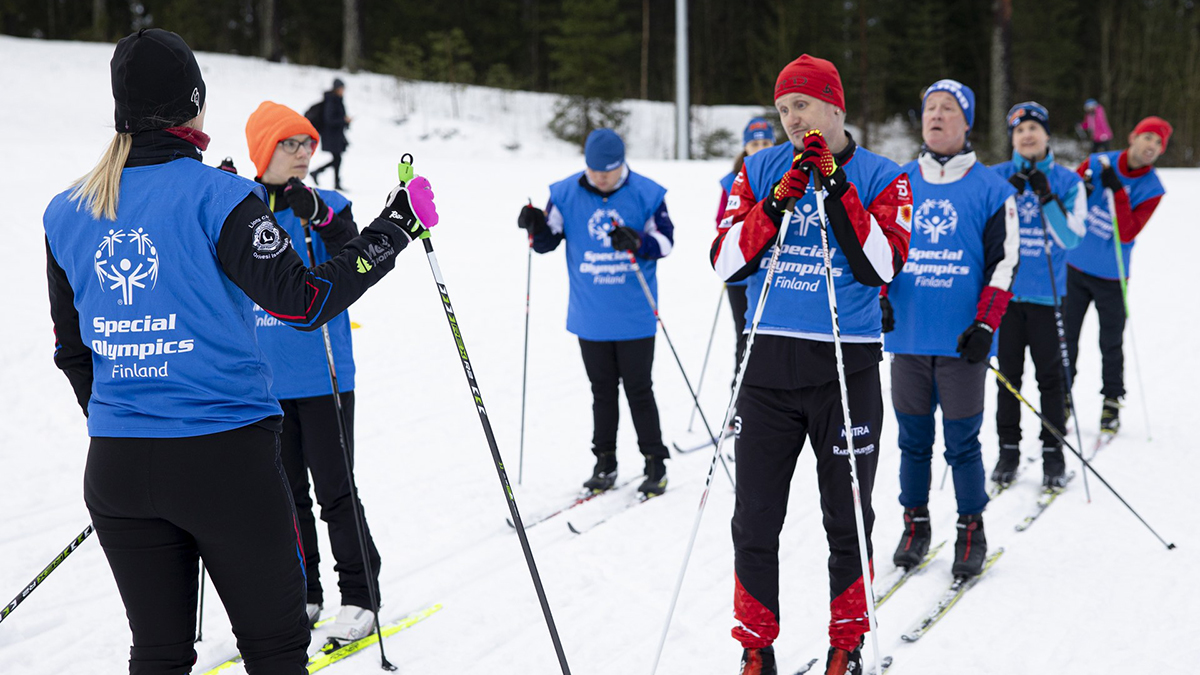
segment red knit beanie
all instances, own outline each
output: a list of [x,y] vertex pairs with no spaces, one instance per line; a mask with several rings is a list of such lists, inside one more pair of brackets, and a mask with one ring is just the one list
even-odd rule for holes
[[1167,148],[1169,138],[1173,132],[1172,126],[1165,120],[1156,116],[1149,116],[1140,121],[1136,126],[1132,133],[1136,135],[1149,132],[1158,135],[1162,140],[1163,151],[1165,152]]
[[839,73],[832,62],[804,54],[783,68],[779,75],[775,86],[774,99],[778,99],[785,94],[801,93],[829,103],[845,111],[844,93]]

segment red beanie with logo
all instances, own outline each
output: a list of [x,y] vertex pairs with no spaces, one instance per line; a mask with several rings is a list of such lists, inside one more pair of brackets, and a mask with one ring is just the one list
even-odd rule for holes
[[779,74],[775,87],[774,100],[791,93],[801,93],[829,103],[845,111],[845,103],[843,89],[839,73],[832,62],[804,54],[784,67]]
[[1165,120],[1156,116],[1151,116],[1145,118],[1138,123],[1133,131],[1134,135],[1145,133],[1152,133],[1158,135],[1162,140],[1163,151],[1166,151],[1169,138],[1173,132],[1172,126]]

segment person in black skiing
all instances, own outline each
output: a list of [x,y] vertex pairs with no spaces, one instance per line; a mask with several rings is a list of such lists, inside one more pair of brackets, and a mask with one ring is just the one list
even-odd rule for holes
[[[735,506],[731,526],[734,549],[734,637],[743,648],[740,675],[776,675],[773,643],[780,633],[779,537],[789,505],[789,487],[806,437],[815,456],[823,524],[829,548],[829,647],[825,672],[829,675],[861,674],[861,645],[870,627],[861,555],[871,558],[872,499],[884,414],[879,374],[881,317],[877,289],[899,272],[907,256],[911,202],[908,179],[894,162],[860,147],[845,129],[846,108],[841,79],[834,63],[805,54],[783,68],[776,79],[774,101],[789,141],[749,156],[731,186],[730,199],[710,254],[714,269],[725,281],[748,279],[746,317],[748,330],[765,287],[773,247],[791,201],[795,201],[744,375],[735,417],[737,473]],[[817,198],[823,190],[844,361],[837,363]],[[841,386],[845,379],[867,551],[860,550]]]
[[[325,599],[320,579],[318,542],[310,492],[314,487],[322,518],[327,524],[341,595],[341,607],[334,622],[326,628],[328,636],[349,640],[363,638],[375,628],[372,596],[380,603],[378,579],[381,561],[347,467],[354,450],[355,368],[348,312],[343,312],[327,322],[343,419],[338,421],[323,336],[317,332],[298,332],[257,306],[255,310],[256,335],[274,375],[271,389],[284,411],[280,456],[294,499],[305,560],[309,623],[317,622]],[[359,233],[348,199],[336,191],[308,188],[302,182],[320,137],[307,118],[280,104],[264,100],[245,124],[248,148],[256,169],[256,180],[266,188],[269,205],[279,225],[295,243],[312,235],[313,265],[328,261]],[[362,556],[364,548],[369,556],[370,577]],[[341,436],[342,424],[346,435],[344,449]],[[362,519],[355,523],[355,510]]]
[[324,93],[322,109],[322,124],[318,126],[321,137],[321,149],[331,154],[332,158],[330,162],[312,171],[311,175],[314,183],[318,183],[318,176],[327,169],[332,169],[334,176],[334,190],[344,190],[340,178],[340,171],[342,156],[349,144],[345,134],[353,118],[347,115],[344,103],[345,84],[340,78],[335,78],[331,90]]
[[[1088,189],[1087,237],[1067,255],[1067,298],[1064,317],[1073,379],[1077,369],[1079,339],[1084,319],[1091,304],[1095,303],[1099,324],[1099,343],[1102,365],[1102,404],[1100,426],[1102,438],[1112,438],[1120,427],[1120,400],[1125,395],[1123,337],[1127,314],[1126,287],[1130,273],[1132,249],[1166,192],[1154,165],[1165,150],[1173,130],[1167,120],[1151,115],[1140,121],[1129,135],[1127,149],[1093,154],[1076,169]],[[1118,236],[1114,239],[1114,222]]]
[[394,267],[397,254],[424,231],[418,212],[432,225],[437,219],[427,181],[393,189],[381,214],[331,260],[308,270],[266,204],[262,186],[203,163],[206,87],[193,53],[180,36],[161,29],[143,29],[120,40],[110,61],[116,134],[96,168],[52,200],[44,215],[50,309],[56,337],[54,360],[69,380],[86,418],[91,441],[84,478],[84,499],[122,599],[132,635],[129,673],[178,675],[193,667],[199,561],[203,561],[221,598],[250,675],[300,675],[307,672],[308,622],[305,609],[303,560],[291,497],[277,455],[282,410],[270,390],[271,369],[255,338],[253,303],[298,330],[314,330],[339,314]]
[[905,529],[892,559],[897,567],[910,568],[921,563],[930,546],[931,528],[928,506],[937,408],[942,410],[946,460],[952,469],[958,516],[953,575],[962,578],[980,574],[988,552],[982,514],[988,502],[979,434],[983,420],[986,376],[994,335],[1007,308],[1019,257],[1019,232],[1014,187],[979,161],[968,138],[975,121],[975,98],[971,89],[958,81],[943,78],[925,90],[922,118],[924,144],[918,158],[903,167],[911,182],[914,213],[909,261],[902,272],[879,296],[884,316],[885,350],[891,353],[892,400],[899,428],[901,502]]
[[550,199],[544,211],[528,204],[520,211],[518,226],[533,233],[533,251],[547,254],[565,241],[570,290],[566,330],[577,335],[593,395],[593,454],[597,457],[592,476],[583,484],[586,490],[597,492],[613,488],[617,475],[618,387],[624,387],[645,467],[645,478],[637,490],[647,497],[663,494],[667,485],[665,461],[670,454],[663,442],[651,377],[657,321],[634,270],[636,264],[657,301],[656,262],[672,252],[674,227],[664,201],[666,189],[627,167],[624,142],[612,129],[594,129],[585,143],[586,169],[550,186]]
[[[1062,403],[1067,392],[1060,332],[1062,312],[1060,303],[1066,292],[1066,252],[1078,246],[1085,233],[1086,192],[1079,177],[1071,170],[1055,162],[1054,152],[1049,148],[1048,111],[1036,101],[1016,104],[1006,117],[1013,158],[992,168],[1017,189],[1017,211],[1020,222],[1020,261],[1012,287],[1013,295],[998,330],[998,362],[1000,372],[1019,390],[1025,369],[1025,353],[1027,346],[1033,362],[1044,416],[1060,433],[1065,433],[1065,418]],[[1021,462],[1021,403],[999,382],[996,420],[1000,449],[992,480],[1001,485],[1013,483]],[[1050,488],[1065,487],[1067,480],[1062,444],[1051,430],[1042,428],[1043,486]]]

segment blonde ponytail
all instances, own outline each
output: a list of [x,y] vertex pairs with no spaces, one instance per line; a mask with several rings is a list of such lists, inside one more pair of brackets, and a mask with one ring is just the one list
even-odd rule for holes
[[103,219],[116,220],[121,176],[132,145],[132,134],[124,133],[117,133],[97,165],[86,175],[75,182],[69,198],[78,202],[77,209],[86,205],[92,216],[98,220]]

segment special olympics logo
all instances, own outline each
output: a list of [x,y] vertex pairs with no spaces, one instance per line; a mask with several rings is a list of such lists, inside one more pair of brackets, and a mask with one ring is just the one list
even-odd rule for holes
[[1040,219],[1041,212],[1037,197],[1031,193],[1027,192],[1020,195],[1018,206],[1018,214],[1022,223],[1028,225]]
[[807,236],[810,227],[820,227],[820,215],[813,204],[809,203],[803,203],[802,205],[798,205],[793,214],[793,219],[799,216],[799,224],[797,230],[797,234],[802,238]]
[[159,270],[159,260],[156,248],[144,228],[109,230],[108,235],[103,238],[94,256],[94,270],[104,290],[120,290],[121,298],[117,303],[128,306],[133,304],[134,289],[147,289],[147,282],[151,290],[155,287]]
[[592,215],[588,221],[587,226],[588,231],[591,237],[599,241],[605,246],[611,246],[609,232],[616,227],[621,226],[625,224],[623,219],[617,211],[613,209],[605,209],[601,208],[596,210]]
[[951,236],[956,232],[957,224],[957,213],[950,199],[926,199],[916,211],[915,215],[916,231],[928,234],[930,238],[930,243],[937,244],[941,236]]

